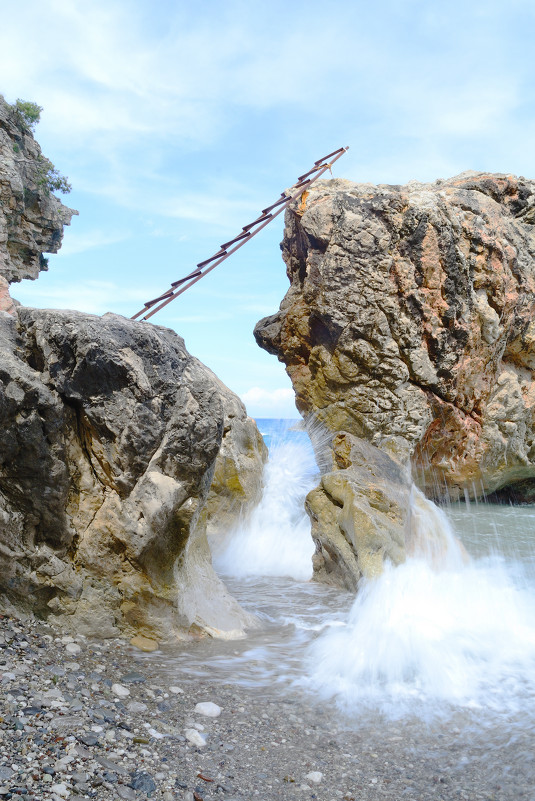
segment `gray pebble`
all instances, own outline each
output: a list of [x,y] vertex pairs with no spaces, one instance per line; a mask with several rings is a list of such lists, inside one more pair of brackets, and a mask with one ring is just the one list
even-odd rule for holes
[[96,734],[92,732],[88,732],[78,736],[78,740],[87,746],[93,746],[98,744],[99,740]]
[[148,707],[146,703],[136,701],[132,701],[127,704],[127,710],[132,713],[140,713],[146,711]]
[[151,775],[144,771],[140,771],[133,774],[130,786],[137,791],[142,791],[146,793],[152,792],[156,790],[156,784]]
[[121,677],[121,681],[125,683],[142,683],[146,682],[146,678],[141,674],[137,672],[131,672]]
[[[135,801],[136,797],[135,791],[129,787],[124,785],[119,785],[116,789],[117,795],[122,799],[126,801]],[[193,796],[191,800],[193,801]]]
[[52,675],[59,677],[65,676],[66,672],[64,668],[58,665],[51,665],[47,667],[47,669]]
[[89,777],[88,774],[81,772],[75,772],[71,774],[70,778],[77,784],[83,783],[87,781]]
[[110,771],[117,773],[123,776],[127,776],[130,775],[129,771],[124,767],[105,757],[100,755],[95,755],[94,757],[97,762],[103,767]]
[[90,785],[86,783],[77,783],[75,789],[76,793],[78,794],[83,793],[86,795],[94,795],[91,785]]
[[25,716],[32,716],[38,714],[42,712],[42,708],[41,707],[33,706],[30,706],[23,708],[22,711]]
[[93,753],[84,748],[80,745],[76,745],[75,749],[75,753],[80,757],[86,759],[92,759],[93,757]]

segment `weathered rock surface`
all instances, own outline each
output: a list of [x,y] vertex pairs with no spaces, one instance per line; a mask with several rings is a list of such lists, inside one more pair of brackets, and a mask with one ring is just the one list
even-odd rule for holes
[[216,539],[241,522],[260,500],[263,487],[263,471],[259,468],[267,461],[268,450],[258,429],[244,413],[243,403],[225,387],[215,374],[211,373],[212,379],[226,398],[222,443],[216,459],[214,473],[207,501],[203,510],[201,517],[206,524],[208,536]]
[[[31,132],[22,122],[18,114],[0,95],[0,275],[10,283],[29,278],[36,279],[40,271],[48,268],[43,252],[56,253],[61,245],[64,224],[68,226],[75,211],[65,206],[49,190],[46,185],[47,163]],[[0,310],[8,310],[5,305],[0,298]]]
[[[212,569],[202,513],[210,491],[215,465],[224,435],[230,442],[234,428],[242,439],[253,443],[258,435],[241,402],[200,363],[187,353],[182,339],[170,330],[108,314],[101,318],[76,312],[18,308],[16,319],[0,312],[0,412],[3,425],[0,434],[0,589],[13,604],[52,616],[81,633],[110,637],[121,632],[154,640],[169,640],[195,629],[222,636],[238,636],[252,621],[230,597]],[[250,457],[247,482],[259,482],[263,458]]]
[[406,554],[406,542],[410,540],[411,526],[410,503],[411,482],[409,473],[385,452],[347,433],[339,433],[332,440],[333,470],[322,475],[320,485],[307,495],[306,506],[312,525],[312,536],[317,547],[313,558],[314,578],[355,591],[362,577],[373,578],[381,573],[385,558],[397,565],[404,561]]
[[255,332],[258,343],[286,364],[301,412],[323,422],[332,432],[346,431],[379,447],[392,436],[406,440],[417,482],[431,498],[475,496],[498,491],[526,501],[535,497],[535,323],[535,181],[504,175],[466,173],[449,180],[426,184],[411,182],[405,187],[361,185],[343,180],[323,181],[311,189],[305,200],[287,212],[283,252],[291,285],[278,313],[259,322]]

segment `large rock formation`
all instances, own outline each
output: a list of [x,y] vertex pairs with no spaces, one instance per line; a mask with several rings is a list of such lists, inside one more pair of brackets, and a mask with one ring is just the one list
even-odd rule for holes
[[44,157],[38,144],[19,113],[0,96],[0,277],[0,299],[7,283],[17,282],[23,279],[36,279],[41,270],[47,270],[47,262],[42,253],[56,253],[61,245],[64,225],[68,225],[75,211],[63,205],[60,200],[51,193],[49,183],[50,162]]
[[[231,440],[235,426],[241,438],[253,443],[259,435],[241,403],[202,364],[188,354],[180,337],[170,330],[110,314],[101,318],[81,313],[18,308],[17,321],[5,313],[0,314],[1,332],[0,405],[3,425],[0,440],[1,589],[16,606],[55,616],[78,631],[107,637],[121,632],[166,641],[194,628],[225,636],[236,636],[252,621],[229,595],[213,571],[201,515],[207,499],[223,438]],[[250,461],[247,482],[260,484],[263,453],[259,444],[257,458]]]
[[201,631],[224,637],[240,636],[255,621],[231,598],[213,570],[205,529],[226,530],[260,494],[266,450],[260,435],[241,402],[207,368],[187,353],[183,340],[172,331],[109,314],[101,318],[70,311],[42,311],[16,306],[9,296],[9,283],[35,277],[47,266],[42,252],[56,252],[73,213],[54,196],[50,163],[42,155],[23,116],[0,97],[0,474],[0,602],[56,618],[61,624],[82,633],[103,636],[128,634],[145,647]]
[[315,184],[306,198],[287,212],[283,252],[291,285],[278,313],[259,322],[255,332],[258,343],[285,363],[295,389],[297,406],[305,416],[318,419],[333,432],[346,431],[381,448],[392,435],[405,441],[417,482],[431,498],[474,496],[498,492],[524,500],[535,498],[535,322],[535,181],[505,175],[465,173],[453,179],[427,184],[412,182],[405,187],[361,185],[340,179]]

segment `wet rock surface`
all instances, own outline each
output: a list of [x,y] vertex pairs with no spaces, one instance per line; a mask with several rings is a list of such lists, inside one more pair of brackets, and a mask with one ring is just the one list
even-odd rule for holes
[[285,363],[303,415],[321,421],[331,432],[346,431],[379,447],[391,436],[402,437],[409,447],[415,478],[430,498],[476,497],[496,491],[520,501],[533,499],[535,483],[534,379],[535,237],[535,181],[508,175],[467,173],[430,184],[411,182],[405,186],[358,184],[343,180],[323,181],[312,187],[306,198],[287,212],[283,252],[291,285],[278,313],[259,322],[255,333],[258,343]]
[[[4,616],[0,617],[0,798],[39,801],[69,798],[186,801],[205,799],[314,799],[318,801],[399,799],[448,801],[455,799],[504,801],[531,799],[534,779],[531,732],[519,728],[513,737],[499,726],[479,728],[477,714],[460,713],[444,722],[428,725],[415,720],[392,722],[364,715],[350,722],[331,706],[299,693],[263,694],[243,687],[186,680],[178,671],[172,683],[159,671],[158,654],[140,660],[122,639],[99,643],[80,636],[72,638],[45,623]],[[216,718],[195,711],[197,703],[213,702],[222,710]],[[70,640],[81,647],[74,662],[65,649]],[[113,692],[114,683],[129,687],[130,695],[122,698]],[[204,744],[192,743],[185,732],[196,730]]]
[[306,500],[306,508],[311,521],[311,534],[317,548],[313,558],[314,578],[354,592],[363,577],[372,578],[381,574],[385,559],[396,565],[404,561],[411,536],[410,492],[411,482],[408,470],[392,459],[387,453],[347,433],[338,433],[331,442],[334,470],[322,474],[319,486],[309,493]]
[[206,524],[207,534],[216,540],[224,535],[239,522],[243,522],[260,499],[263,487],[263,478],[262,465],[267,462],[268,451],[263,438],[258,429],[243,412],[243,405],[239,398],[229,391],[212,372],[212,380],[219,386],[225,398],[223,433],[221,444],[215,463],[214,473],[207,500],[200,517]]
[[[3,423],[0,439],[1,591],[13,605],[53,616],[75,632],[107,637],[125,633],[145,650],[157,647],[157,642],[185,635],[188,631],[233,637],[254,621],[239,608],[213,570],[205,530],[209,514],[203,516],[223,438],[236,443],[226,445],[226,453],[234,453],[234,473],[239,479],[242,469],[239,454],[242,441],[256,443],[260,435],[238,398],[187,352],[183,340],[171,330],[108,314],[101,318],[77,312],[18,308],[16,318],[0,313],[0,405]],[[251,447],[243,459],[244,485],[261,484],[263,450]],[[236,499],[237,512],[245,501],[241,496]]]

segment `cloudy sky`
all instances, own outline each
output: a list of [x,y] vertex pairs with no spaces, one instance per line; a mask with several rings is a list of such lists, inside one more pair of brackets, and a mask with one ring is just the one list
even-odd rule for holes
[[[13,288],[13,295],[28,305],[76,308],[99,314],[110,310],[129,316],[234,235],[320,157],[345,144],[352,148],[335,166],[336,176],[381,184],[450,177],[468,168],[535,176],[534,46],[535,4],[532,0],[330,0],[257,1],[217,0],[27,0],[3,5],[0,33],[0,91],[10,103],[21,97],[45,107],[36,134],[44,152],[71,181],[74,191],[64,201],[81,212],[66,233],[61,254],[50,258],[50,272]],[[173,327],[185,338],[187,346],[245,400],[252,416],[296,416],[292,391],[281,364],[257,347],[251,332],[257,319],[276,310],[288,284],[279,249],[281,217],[198,285],[153,318],[156,323]]]

